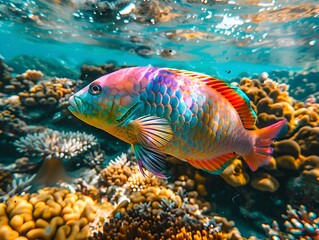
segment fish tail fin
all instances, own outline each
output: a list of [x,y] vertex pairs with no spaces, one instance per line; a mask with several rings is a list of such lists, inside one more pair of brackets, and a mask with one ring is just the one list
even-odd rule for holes
[[250,154],[243,156],[244,159],[247,164],[252,171],[255,171],[258,167],[269,164],[270,159],[273,152],[273,148],[271,146],[272,143],[275,138],[283,134],[287,131],[287,122],[285,119],[264,128],[251,131],[251,134],[255,135],[256,137],[255,145],[253,150]]

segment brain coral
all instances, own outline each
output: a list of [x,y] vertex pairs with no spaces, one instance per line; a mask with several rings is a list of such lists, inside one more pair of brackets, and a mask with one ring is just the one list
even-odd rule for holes
[[23,196],[14,196],[10,198],[4,203],[0,203],[0,240],[14,240],[57,239],[57,240],[70,239],[74,240],[87,239],[90,234],[88,224],[94,220],[96,211],[95,202],[89,197],[85,196],[80,193],[70,193],[67,189],[51,188],[45,188],[35,193],[31,194],[27,194]]

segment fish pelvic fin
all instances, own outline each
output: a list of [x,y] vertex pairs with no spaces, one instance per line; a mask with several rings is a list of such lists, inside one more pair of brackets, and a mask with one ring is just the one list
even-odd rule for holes
[[218,175],[222,173],[227,166],[232,162],[230,161],[237,157],[237,155],[233,153],[228,153],[226,154],[225,154],[215,158],[206,160],[188,160],[186,159],[190,164],[196,168],[201,169],[210,173]]
[[153,148],[147,148],[141,145],[137,144],[131,146],[135,154],[136,158],[137,159],[139,168],[141,172],[144,177],[147,177],[147,175],[143,168],[145,168],[150,172],[156,176],[160,178],[167,178],[166,174],[164,173],[165,171],[166,165],[166,161],[165,159],[166,155]]
[[264,128],[251,131],[251,135],[252,134],[258,137],[256,137],[255,145],[253,150],[250,154],[243,156],[244,159],[247,164],[252,171],[253,171],[257,170],[259,166],[267,165],[269,162],[273,152],[273,148],[271,146],[275,138],[283,134],[287,131],[287,120],[285,119]]

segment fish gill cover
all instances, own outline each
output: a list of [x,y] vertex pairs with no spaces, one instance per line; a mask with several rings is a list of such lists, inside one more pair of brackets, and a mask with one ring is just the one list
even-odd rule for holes
[[[319,195],[319,67],[318,61],[319,11],[317,1],[258,1],[157,1],[49,0],[0,0],[0,124],[0,239],[251,239],[319,239],[318,199]],[[286,118],[288,130],[272,144],[273,153],[269,163],[253,173],[240,156],[235,158],[219,176],[209,174],[170,156],[165,159],[168,179],[158,179],[145,169],[148,179],[142,175],[134,155],[125,143],[101,130],[91,127],[72,116],[68,109],[70,96],[99,77],[123,68],[150,65],[183,69],[215,75],[238,87],[247,95],[256,114],[256,128],[263,128]]]

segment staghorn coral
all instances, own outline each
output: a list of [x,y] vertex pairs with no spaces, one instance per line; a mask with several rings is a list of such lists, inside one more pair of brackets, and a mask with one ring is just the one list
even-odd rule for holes
[[14,177],[10,184],[7,185],[5,191],[1,194],[0,195],[0,200],[3,201],[7,200],[8,198],[18,194],[23,194],[27,192],[31,189],[31,183],[32,181],[35,177],[35,175],[33,175],[29,177],[21,177],[21,175],[19,174],[13,174]]
[[315,240],[319,239],[319,219],[314,212],[309,212],[304,205],[300,205],[298,209],[294,208],[288,204],[287,206],[286,215],[283,214],[282,216],[285,220],[284,224],[287,232],[282,232],[279,227],[277,221],[273,221],[272,225],[267,224],[263,224],[263,227],[269,238],[274,239],[307,239],[311,239]]
[[88,224],[94,220],[96,211],[96,204],[92,199],[79,193],[70,193],[67,189],[51,188],[44,188],[33,194],[26,194],[22,196],[14,196],[10,198],[4,203],[0,203],[0,238],[4,240],[23,239],[75,239],[73,240],[87,239],[90,233]]

